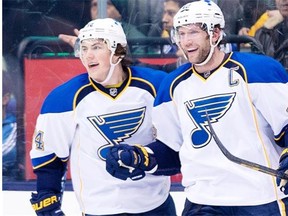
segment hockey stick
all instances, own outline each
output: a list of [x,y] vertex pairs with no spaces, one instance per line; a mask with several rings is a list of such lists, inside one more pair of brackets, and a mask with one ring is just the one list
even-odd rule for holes
[[288,180],[288,175],[284,173],[280,173],[280,172],[276,170],[259,164],[239,158],[231,154],[226,148],[217,136],[212,126],[208,115],[206,111],[206,117],[208,121],[208,125],[210,130],[210,132],[215,141],[217,145],[225,156],[226,156],[226,158],[233,162],[238,164],[249,168],[258,171],[277,177],[283,179]]

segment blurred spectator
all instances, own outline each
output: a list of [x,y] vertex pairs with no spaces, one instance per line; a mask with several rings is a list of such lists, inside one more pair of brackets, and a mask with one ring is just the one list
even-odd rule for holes
[[253,37],[255,36],[256,31],[262,27],[269,17],[278,16],[279,16],[279,10],[267,10],[267,11],[263,13],[257,21],[249,28],[244,27],[240,29],[241,30],[237,33],[240,35],[247,35]]
[[[163,6],[164,9],[162,17],[162,28],[161,37],[166,38],[170,38],[170,34],[173,27],[173,19],[175,15],[182,6],[189,2],[193,2],[190,0],[165,0],[163,4],[164,8]],[[178,51],[177,47],[178,46],[170,44],[172,45],[165,45],[163,48],[163,52],[164,54],[175,53]],[[178,53],[178,57],[180,54],[181,53]]]
[[243,13],[241,14],[241,18],[239,19],[238,28],[239,26],[238,33],[240,35],[245,35],[254,36],[256,31],[263,26],[263,24],[267,19],[269,16],[273,16],[273,12],[267,12],[275,9],[275,4],[274,0],[240,0],[240,2],[243,8]]
[[128,0],[129,4],[128,3],[129,16],[125,16],[130,20],[125,22],[136,24],[138,28],[142,32],[149,37],[160,37],[160,33],[162,29],[161,22],[163,10],[163,4],[164,0]]
[[8,70],[6,64],[3,60],[2,79],[3,77],[2,83],[3,87],[2,92],[2,172],[3,178],[14,178],[16,175],[15,171],[17,166],[17,150],[16,146],[17,136],[17,127],[15,111],[16,107],[16,102],[13,93],[13,82]]
[[[120,22],[121,22],[123,28],[126,34],[127,38],[134,38],[145,37],[145,34],[138,30],[136,26],[128,20],[130,19],[128,12],[128,0],[107,0],[107,17],[112,18]],[[97,18],[98,16],[98,0],[91,0],[91,19],[93,20]]]
[[[243,7],[240,2],[242,0],[213,0],[221,9],[224,15],[225,19],[225,28],[224,30],[225,34],[229,35],[233,34],[237,34],[239,30],[239,22],[243,16]],[[251,0],[254,1],[256,0]]]
[[163,28],[161,36],[164,37],[170,37],[170,33],[172,28],[173,28],[173,19],[175,15],[182,6],[189,2],[194,2],[191,0],[165,0],[163,4],[164,8],[163,6],[164,9],[162,17],[162,28]]
[[280,13],[268,18],[266,22],[264,23],[263,27],[256,31],[255,38],[261,43],[264,53],[269,56],[273,57],[283,64],[288,72],[288,0],[275,0],[277,8]]
[[[162,28],[160,29],[160,33],[162,38],[171,38],[171,32],[173,28],[173,19],[175,15],[181,7],[188,3],[194,1],[192,0],[164,0],[162,5],[163,9],[162,20]],[[183,53],[179,50],[178,49],[176,44],[173,44],[173,41],[171,41],[171,44],[164,45],[161,53],[166,54],[174,54],[179,57],[178,58],[176,63],[169,64],[164,66],[163,69],[164,70],[168,72],[173,70],[177,67],[181,65],[186,62],[186,60],[183,55]]]
[[[109,0],[107,2],[107,17],[112,18],[118,21],[120,21],[122,20],[122,16],[117,8],[117,7],[115,7],[114,1],[117,3],[117,1]],[[91,0],[90,5],[90,14],[91,20],[93,20],[99,18],[98,13],[98,0]],[[121,7],[125,7],[125,5],[122,5],[124,1],[120,0],[117,5],[118,5],[118,8]],[[113,3],[111,2],[113,1]]]
[[[123,17],[129,16],[127,14],[128,1],[126,0],[107,0],[107,17],[112,18],[120,22],[121,22],[123,28],[128,39],[129,38],[141,38],[146,37],[142,32],[137,29],[137,27],[129,23],[124,21]],[[65,42],[68,43],[73,47],[76,41],[77,37],[79,33],[78,29],[74,29],[74,32],[76,36],[72,35],[63,34],[59,34],[59,38]],[[98,0],[91,0],[90,5],[90,15],[92,21],[98,17]]]

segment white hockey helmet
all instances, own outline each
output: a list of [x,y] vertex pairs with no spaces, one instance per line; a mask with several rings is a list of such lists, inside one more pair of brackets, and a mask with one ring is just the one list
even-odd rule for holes
[[199,0],[201,1],[197,1],[189,3],[183,6],[177,13],[174,17],[173,22],[174,31],[178,29],[177,28],[185,25],[198,23],[206,25],[208,34],[212,34],[215,26],[219,25],[222,30],[225,26],[225,22],[223,14],[221,10],[217,4],[210,0]]
[[75,56],[79,58],[80,44],[81,42],[86,39],[103,39],[107,42],[108,46],[108,47],[111,51],[113,55],[114,54],[117,47],[117,44],[121,44],[124,47],[128,46],[127,45],[127,41],[126,36],[120,22],[117,21],[111,18],[105,18],[101,19],[96,19],[89,22],[85,27],[80,30],[77,41],[74,48],[75,50]]
[[171,33],[171,40],[177,44],[177,45],[183,53],[186,59],[188,58],[183,50],[180,45],[179,42],[178,27],[185,26],[191,24],[200,24],[207,29],[205,29],[209,35],[210,44],[211,46],[210,51],[206,59],[202,62],[194,65],[200,65],[198,66],[204,65],[210,60],[213,54],[215,47],[219,44],[223,37],[223,32],[222,30],[218,40],[215,45],[212,42],[213,34],[215,26],[219,26],[220,29],[224,29],[225,25],[225,22],[223,14],[221,10],[216,3],[210,0],[198,0],[200,1],[195,1],[187,4],[182,7],[176,14],[173,19],[173,29]]

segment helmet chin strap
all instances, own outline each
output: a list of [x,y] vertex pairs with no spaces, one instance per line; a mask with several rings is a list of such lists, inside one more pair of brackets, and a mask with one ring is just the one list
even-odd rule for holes
[[107,76],[106,77],[104,81],[100,82],[99,82],[95,80],[94,81],[104,86],[106,85],[112,76],[116,65],[119,64],[122,59],[123,58],[119,58],[119,60],[115,63],[116,64],[112,63],[112,58],[114,54],[115,53],[111,53],[110,58],[110,65],[111,65]]
[[211,58],[214,52],[215,48],[218,44],[217,42],[214,46],[212,43],[212,35],[209,36],[210,46],[210,50],[208,55],[204,61],[200,63],[194,64],[196,66],[202,66],[206,64]]
[[203,62],[195,64],[195,66],[202,66],[206,64],[207,64],[207,63],[211,58],[214,52],[215,48],[216,47],[217,47],[220,42],[221,41],[223,36],[222,31],[221,34],[217,42],[215,42],[217,43],[213,45],[212,41],[213,33],[209,35],[210,46],[210,50],[208,55],[206,59]]

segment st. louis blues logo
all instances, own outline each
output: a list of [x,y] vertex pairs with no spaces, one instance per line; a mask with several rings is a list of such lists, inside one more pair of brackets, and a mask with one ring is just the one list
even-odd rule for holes
[[216,122],[228,111],[231,106],[233,102],[235,97],[235,93],[229,93],[227,94],[221,94],[185,102],[185,105],[188,113],[194,123],[196,127],[191,133],[192,144],[194,148],[200,148],[208,144],[211,139],[211,135],[207,129],[208,123],[206,113],[209,118],[211,123]]
[[114,145],[117,145],[129,137],[136,132],[143,122],[145,116],[145,112],[146,108],[142,107],[137,109],[114,113],[107,114],[98,116],[92,116],[87,118],[92,124],[104,138],[108,143],[98,149],[98,154],[101,159],[105,160],[108,148]]

